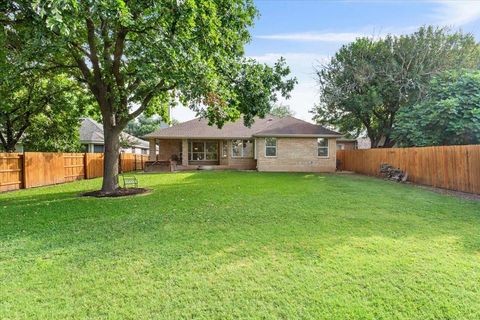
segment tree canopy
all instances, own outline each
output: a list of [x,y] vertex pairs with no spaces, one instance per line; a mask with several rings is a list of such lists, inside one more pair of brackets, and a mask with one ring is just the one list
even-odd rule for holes
[[387,147],[395,145],[392,133],[397,114],[400,109],[418,103],[427,95],[431,79],[436,75],[446,70],[464,68],[477,68],[480,64],[480,49],[473,36],[459,32],[451,32],[445,28],[423,27],[411,35],[394,36],[389,35],[382,39],[362,38],[342,47],[327,65],[317,67],[317,76],[321,94],[319,102],[312,111],[317,122],[337,126],[341,131],[350,132],[354,137],[365,131],[372,142],[372,147],[376,147],[382,140]]
[[75,151],[79,149],[78,133],[76,129],[79,125],[79,118],[83,113],[88,102],[89,97],[75,81],[63,73],[58,73],[48,69],[39,69],[35,68],[35,62],[39,57],[40,53],[35,53],[32,49],[32,39],[35,33],[30,29],[23,26],[12,28],[2,26],[0,38],[0,145],[3,150],[11,152],[19,142],[23,143],[25,150],[36,151]]
[[104,176],[102,190],[108,193],[118,189],[118,170],[119,136],[129,121],[135,118],[143,112],[155,113],[167,118],[168,107],[181,103],[209,120],[209,124],[221,126],[227,121],[237,120],[242,113],[247,126],[251,124],[255,116],[265,116],[280,94],[287,98],[295,83],[295,79],[287,79],[289,72],[284,60],[279,60],[274,67],[259,64],[254,60],[244,58],[244,46],[250,39],[248,28],[252,26],[257,13],[252,0],[158,0],[154,1],[94,0],[66,0],[62,1],[46,0],[24,1],[11,1],[3,7],[3,19],[12,29],[24,24],[36,32],[31,45],[45,57],[36,63],[37,68],[57,68],[67,72],[79,82],[87,87],[97,102],[102,116],[105,138]]
[[396,118],[395,128],[393,134],[396,141],[403,146],[419,146],[465,144],[480,144],[480,71],[465,71],[447,72],[438,76],[433,79],[426,99],[420,103],[401,109]]
[[295,114],[295,112],[291,109],[289,105],[281,104],[276,104],[275,107],[274,105],[270,111],[270,114],[281,118],[289,116],[294,116]]
[[140,116],[135,119],[131,120],[127,125],[125,132],[137,137],[140,138],[147,134],[155,131],[163,125],[161,124],[166,125],[159,116],[148,117],[142,113]]

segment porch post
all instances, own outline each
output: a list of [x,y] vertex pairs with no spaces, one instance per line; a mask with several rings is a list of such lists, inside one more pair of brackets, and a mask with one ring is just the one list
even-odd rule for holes
[[188,156],[189,158],[188,149],[188,140],[186,139],[182,139],[182,166],[187,166],[188,164]]
[[156,159],[156,139],[150,139],[149,142],[149,160],[151,161],[155,161]]

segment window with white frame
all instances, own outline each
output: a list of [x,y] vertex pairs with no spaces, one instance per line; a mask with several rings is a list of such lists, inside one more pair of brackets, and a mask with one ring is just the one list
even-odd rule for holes
[[253,158],[253,140],[232,140],[232,157],[235,158]]
[[318,138],[317,141],[318,156],[321,157],[327,157],[329,156],[328,151],[328,139],[324,138]]
[[276,157],[277,153],[277,139],[273,137],[269,138],[266,138],[265,141],[265,156],[268,157]]

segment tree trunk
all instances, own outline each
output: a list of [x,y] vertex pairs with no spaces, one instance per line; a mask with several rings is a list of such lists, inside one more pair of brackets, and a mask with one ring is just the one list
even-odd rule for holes
[[0,142],[5,152],[12,153],[10,152],[15,152],[16,148],[15,148],[18,141],[19,140],[14,140],[4,139],[3,135],[0,134]]
[[119,142],[121,130],[118,130],[118,128],[112,127],[104,124],[104,173],[103,178],[102,187],[101,191],[107,193],[112,193],[116,191],[119,187],[118,182],[119,164],[120,142]]

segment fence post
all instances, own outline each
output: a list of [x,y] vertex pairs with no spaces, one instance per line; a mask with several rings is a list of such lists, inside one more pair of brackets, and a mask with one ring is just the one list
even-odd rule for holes
[[26,166],[25,155],[26,153],[24,152],[21,157],[21,171],[22,177],[20,189],[26,189],[26,184],[27,180],[26,175]]
[[84,153],[83,161],[84,167],[84,179],[88,179],[88,162],[87,153]]

